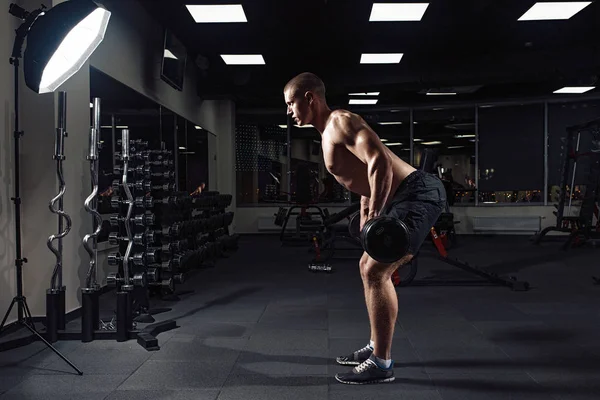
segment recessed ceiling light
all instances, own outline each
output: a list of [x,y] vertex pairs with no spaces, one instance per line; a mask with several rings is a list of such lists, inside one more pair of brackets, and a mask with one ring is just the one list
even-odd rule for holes
[[[117,129],[129,129],[129,127],[127,126],[120,126],[118,125],[114,127]],[[101,129],[112,129],[112,126],[101,126]]]
[[315,127],[311,124],[307,124],[305,125],[301,125],[303,126],[297,125],[293,125],[297,128],[313,128]]
[[583,2],[539,2],[535,4],[524,14],[519,19],[519,21],[546,20],[564,20],[569,19],[576,14],[592,3],[591,1],[587,1]]
[[378,100],[376,99],[350,99],[349,104],[352,105],[373,105],[377,104]]
[[426,95],[435,96],[451,95],[455,95],[458,93],[454,92],[427,92]]
[[197,130],[201,130],[203,128],[199,126],[195,126],[196,131]]
[[196,23],[220,23],[243,22],[247,22],[245,13],[241,4],[229,4],[225,5],[185,5],[194,19]]
[[389,143],[385,143],[385,145],[389,147],[394,146],[398,146],[402,145],[402,143],[396,142],[391,142]]
[[454,149],[463,148],[466,146],[449,146],[446,148],[450,149]]
[[435,145],[442,144],[442,142],[440,141],[432,141],[428,142],[423,142],[420,144],[425,145]]
[[461,135],[455,135],[454,138],[474,138],[477,136],[474,134],[465,134]]
[[400,125],[403,123],[399,121],[397,122],[379,122],[379,125]]
[[388,139],[381,138],[380,141],[383,142],[388,142]]
[[361,59],[360,64],[389,64],[400,63],[404,53],[365,53],[361,55]]
[[287,125],[279,125],[278,124],[279,128],[286,129],[287,129]]
[[564,87],[560,89],[553,92],[553,93],[558,94],[580,94],[595,89],[595,87],[593,86],[590,86],[586,87]]
[[429,5],[428,3],[374,3],[372,9],[369,21],[373,22],[384,21],[420,21]]
[[186,150],[186,147],[179,147],[179,150]]
[[424,139],[414,138],[413,141],[416,142],[422,142],[423,140]]
[[379,96],[380,92],[367,92],[363,93],[351,93],[348,95],[353,96]]
[[225,63],[229,65],[264,65],[265,63],[263,56],[259,54],[222,54],[221,56]]

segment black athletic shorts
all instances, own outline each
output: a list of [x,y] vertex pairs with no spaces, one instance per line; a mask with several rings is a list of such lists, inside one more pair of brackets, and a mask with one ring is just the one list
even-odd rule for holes
[[446,207],[446,193],[442,181],[434,175],[417,169],[403,180],[384,211],[383,215],[401,219],[407,226],[410,233],[410,238],[409,253],[413,255],[417,254],[422,244],[439,217]]

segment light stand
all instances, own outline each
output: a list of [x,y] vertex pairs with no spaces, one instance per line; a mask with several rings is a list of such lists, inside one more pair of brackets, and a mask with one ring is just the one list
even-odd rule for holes
[[17,6],[11,5],[10,9],[10,13],[26,21],[17,29],[17,33],[10,61],[14,68],[14,96],[15,100],[14,107],[15,118],[14,143],[14,157],[15,161],[14,168],[15,197],[11,198],[15,205],[15,249],[16,255],[15,262],[15,266],[17,278],[17,294],[13,299],[8,309],[0,326],[0,333],[2,333],[5,324],[15,304],[17,305],[18,315],[17,324],[23,326],[44,343],[49,348],[72,367],[80,375],[84,374],[41,335],[35,328],[32,316],[25,297],[23,294],[23,264],[27,262],[27,259],[22,257],[21,212],[20,183],[20,138],[25,133],[19,130],[19,61],[22,56],[22,48],[26,35],[38,16],[43,12],[44,7],[29,13]]

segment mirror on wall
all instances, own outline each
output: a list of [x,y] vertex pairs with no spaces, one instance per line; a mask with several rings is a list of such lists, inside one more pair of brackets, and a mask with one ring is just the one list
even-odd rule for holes
[[[171,110],[96,69],[90,67],[90,104],[96,97],[101,99],[101,128],[100,135],[101,149],[99,153],[99,195],[98,210],[104,219],[102,231],[98,241],[106,241],[110,227],[108,221],[112,212],[110,204],[113,181],[121,179],[120,175],[115,173],[116,158],[120,152],[120,138],[122,129],[130,129],[130,139],[147,141],[149,149],[162,149],[171,151],[176,173],[174,181],[177,191],[185,191],[191,193],[203,183],[206,191],[210,186],[208,168],[208,143],[207,136],[212,134],[194,123],[177,114]],[[90,122],[94,114],[91,109]]]

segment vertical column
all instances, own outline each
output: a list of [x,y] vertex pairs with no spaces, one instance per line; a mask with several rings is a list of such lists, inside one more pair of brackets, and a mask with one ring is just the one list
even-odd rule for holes
[[544,205],[547,206],[548,204],[548,173],[549,175],[548,166],[548,155],[549,147],[548,149],[549,139],[549,123],[548,104],[546,101],[544,104],[544,138],[543,142],[544,146],[544,188],[543,192],[544,196]]
[[476,134],[475,143],[475,205],[477,206],[479,203],[479,107],[475,105],[475,136]]

